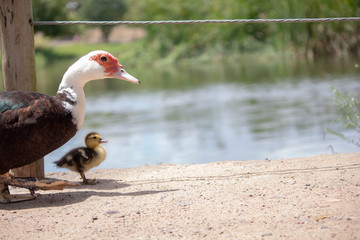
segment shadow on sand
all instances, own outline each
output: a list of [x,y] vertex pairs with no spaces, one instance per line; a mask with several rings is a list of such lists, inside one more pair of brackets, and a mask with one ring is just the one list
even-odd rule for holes
[[[166,192],[178,191],[178,189],[160,190],[159,191],[153,190],[146,190],[131,192],[122,193],[114,190],[130,187],[131,185],[126,183],[122,183],[112,179],[99,179],[96,185],[82,185],[75,187],[70,191],[64,190],[59,192],[53,193],[47,193],[46,191],[42,191],[40,196],[36,200],[15,203],[3,204],[0,205],[0,210],[15,210],[28,209],[48,207],[56,207],[69,205],[84,201],[90,197],[96,196],[99,197],[113,197],[140,196],[152,194],[156,194]],[[17,193],[12,193],[15,195]]]

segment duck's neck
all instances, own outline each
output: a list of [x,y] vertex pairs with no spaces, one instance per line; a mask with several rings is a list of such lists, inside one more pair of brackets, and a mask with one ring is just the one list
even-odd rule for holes
[[76,81],[77,84],[74,85],[76,76],[70,75],[65,74],[57,92],[57,97],[61,100],[64,107],[71,112],[73,118],[73,122],[76,126],[78,131],[82,127],[84,120],[85,116],[86,104],[85,96],[83,88],[84,84],[78,84],[86,81],[82,81],[77,78]]

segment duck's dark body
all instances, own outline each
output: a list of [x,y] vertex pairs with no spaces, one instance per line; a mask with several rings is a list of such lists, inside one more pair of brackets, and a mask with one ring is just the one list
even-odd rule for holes
[[[71,112],[64,107],[61,101],[65,97],[59,95],[55,97],[33,92],[26,92],[10,91],[0,93],[0,174],[6,173],[13,168],[20,167],[33,162],[51,152],[64,144],[76,134],[77,128],[73,122]],[[67,101],[72,105],[77,103]]]

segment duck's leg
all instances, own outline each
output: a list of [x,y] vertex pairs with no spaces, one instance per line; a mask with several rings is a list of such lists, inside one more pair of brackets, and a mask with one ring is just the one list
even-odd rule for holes
[[[51,179],[43,179],[39,180],[35,178],[29,177],[13,177],[8,173],[0,176],[0,202],[4,203],[31,200],[35,199],[40,194],[35,194],[35,190],[62,190],[66,188],[74,187],[79,185],[78,183],[74,183],[63,180]],[[8,187],[9,185],[28,189],[32,195],[20,194],[22,195],[10,195]]]
[[83,183],[89,185],[95,185],[97,183],[96,180],[97,179],[87,179],[85,176],[84,172],[80,172],[81,178],[83,179]]
[[9,176],[8,172],[7,174],[1,175],[0,178],[0,203],[8,203],[24,201],[33,200],[37,197],[36,196],[23,194],[19,195],[11,195],[8,186],[8,184],[3,181],[3,178],[8,178]]

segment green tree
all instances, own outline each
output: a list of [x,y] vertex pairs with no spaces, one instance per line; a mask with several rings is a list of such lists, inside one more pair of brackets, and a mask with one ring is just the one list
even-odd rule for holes
[[[127,9],[126,1],[122,0],[85,0],[87,1],[82,1],[79,10],[80,15],[83,19],[81,20],[100,21],[121,21]],[[108,42],[108,38],[110,33],[113,26],[109,26],[101,26],[105,42]]]
[[[272,46],[274,50],[294,50],[300,53],[306,53],[310,57],[331,55],[335,56],[360,55],[360,41],[358,37],[360,30],[359,22],[304,23],[252,24],[248,23],[238,24],[205,24],[183,25],[155,25],[143,26],[147,31],[147,43],[152,45],[152,51],[156,50],[165,57],[176,53],[177,58],[185,58],[216,52],[215,56],[239,51],[244,52],[258,51],[265,46]],[[360,16],[360,0],[314,0],[292,1],[272,0],[268,1],[258,0],[247,1],[243,0],[228,0],[224,1],[214,0],[183,0],[179,1],[157,0],[149,0],[143,1],[127,0],[130,6],[128,14],[129,20],[167,20],[220,19],[297,18],[316,18],[325,17]]]
[[[33,10],[33,19],[36,21],[65,21],[70,20],[70,11],[66,6],[69,0],[32,0]],[[70,26],[72,27],[66,26],[53,25],[51,26],[35,26],[35,32],[42,32],[48,36],[60,36],[70,34],[76,32],[76,26]]]

